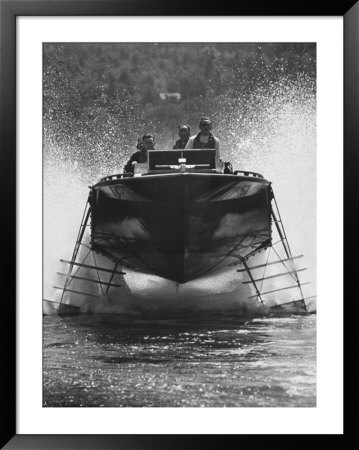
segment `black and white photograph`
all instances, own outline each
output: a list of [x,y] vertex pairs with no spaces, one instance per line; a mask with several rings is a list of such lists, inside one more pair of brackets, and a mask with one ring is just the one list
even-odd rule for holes
[[43,279],[42,320],[42,407],[160,408],[315,408],[317,404],[317,305],[316,300],[317,194],[317,42],[44,42],[42,48]]
[[[11,291],[3,300],[3,398],[4,419],[1,444],[8,448],[190,448],[204,445],[219,447],[275,438],[309,437],[344,435],[344,305],[352,323],[349,276],[344,270],[344,202],[347,210],[347,255],[351,255],[356,233],[354,215],[358,108],[358,3],[354,0],[327,4],[315,3],[257,2],[222,5],[108,0],[32,1],[0,0],[1,162],[3,189],[3,285]],[[353,419],[351,414],[345,428],[350,435]],[[356,360],[347,352],[346,365]]]

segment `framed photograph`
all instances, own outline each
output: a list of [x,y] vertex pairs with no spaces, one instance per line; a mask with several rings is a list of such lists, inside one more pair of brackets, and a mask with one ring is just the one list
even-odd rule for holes
[[[7,368],[2,401],[7,414],[2,440],[3,448],[48,448],[49,444],[69,448],[180,448],[210,443],[250,441],[259,437],[328,435],[344,437],[343,364],[344,273],[343,248],[344,180],[348,201],[357,166],[356,147],[358,143],[358,5],[354,0],[327,6],[278,2],[269,12],[267,3],[216,6],[184,3],[177,5],[154,1],[21,2],[1,0],[1,166],[5,208],[3,284],[12,287],[5,300],[4,359]],[[351,207],[347,224],[356,226]],[[299,294],[285,294],[295,287]]]

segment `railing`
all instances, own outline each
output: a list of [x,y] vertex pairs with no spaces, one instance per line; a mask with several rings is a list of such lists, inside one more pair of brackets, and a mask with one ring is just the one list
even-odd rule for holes
[[255,172],[249,171],[247,171],[237,170],[233,172],[234,175],[243,174],[245,176],[251,176],[260,178],[264,178],[263,175],[260,174]]
[[[101,178],[99,182],[111,181],[120,179],[125,178],[131,177],[134,175],[131,173],[127,172],[124,173],[111,175]],[[265,178],[261,174],[251,171],[250,171],[237,170],[233,172],[233,175],[239,175],[250,176],[260,178]],[[158,170],[159,173],[170,172],[170,170],[168,171],[163,170]],[[209,170],[205,172],[215,172],[215,170]],[[152,174],[156,171],[152,171],[148,174]],[[200,172],[201,170],[197,171]]]
[[99,182],[101,182],[115,180],[123,178],[131,177],[132,175],[132,173],[123,173],[121,174],[115,174],[111,175],[101,178]]

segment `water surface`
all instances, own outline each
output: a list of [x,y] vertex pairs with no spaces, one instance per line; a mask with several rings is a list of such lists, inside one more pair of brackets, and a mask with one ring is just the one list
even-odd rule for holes
[[242,318],[227,314],[196,315],[180,313],[176,317],[156,318],[134,318],[117,315],[83,315],[66,317],[54,316],[44,316],[43,325],[43,405],[50,407],[316,407],[316,316],[294,316],[282,318],[257,318],[246,321]]

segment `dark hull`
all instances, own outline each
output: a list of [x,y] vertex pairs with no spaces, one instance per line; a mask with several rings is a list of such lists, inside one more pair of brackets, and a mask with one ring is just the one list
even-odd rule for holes
[[175,173],[105,181],[93,186],[91,198],[91,244],[93,249],[118,261],[132,266],[139,271],[156,275],[173,281],[184,283],[220,269],[232,262],[270,244],[271,236],[270,212],[271,208],[271,190],[269,182],[261,178],[213,174]]

